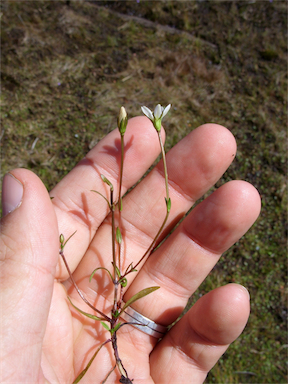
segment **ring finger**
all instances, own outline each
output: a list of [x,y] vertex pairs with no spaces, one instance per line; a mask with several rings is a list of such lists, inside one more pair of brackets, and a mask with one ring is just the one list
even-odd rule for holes
[[199,286],[214,266],[223,252],[236,242],[249,228],[257,218],[260,208],[260,201],[258,193],[251,184],[241,181],[232,181],[222,186],[196,207],[185,219],[166,241],[148,259],[125,295],[126,301],[140,290],[150,286],[160,286],[160,289],[132,304],[135,310],[156,322],[164,325],[168,325],[175,321],[185,307],[187,300]]

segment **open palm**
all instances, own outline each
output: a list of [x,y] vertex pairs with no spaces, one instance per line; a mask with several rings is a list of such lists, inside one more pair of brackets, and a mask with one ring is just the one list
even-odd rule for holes
[[[97,267],[112,269],[111,225],[108,205],[102,197],[90,191],[95,189],[108,197],[107,186],[102,182],[100,174],[104,174],[114,185],[116,197],[119,178],[120,146],[119,132],[115,130],[98,143],[76,167],[51,191],[52,201],[40,180],[32,173],[21,168],[11,172],[25,187],[21,206],[1,219],[1,304],[2,308],[1,339],[1,383],[71,383],[85,367],[95,351],[110,335],[101,324],[85,317],[72,308],[67,299],[67,293],[75,305],[84,311],[96,315],[81,299],[68,278],[67,270],[59,258],[59,233],[67,238],[77,230],[65,247],[64,253],[75,280],[89,302],[109,316],[113,299],[113,285],[106,271],[100,269],[89,283],[90,273]],[[193,209],[168,238],[129,276],[124,298],[126,301],[141,289],[153,286],[161,286],[158,290],[134,303],[131,307],[161,325],[170,325],[178,318],[190,297],[214,266],[221,255],[245,233],[257,218],[261,206],[258,192],[247,182],[236,180],[223,185]],[[244,288],[236,284],[230,284],[213,290],[201,298],[165,336],[160,342],[127,324],[117,331],[120,357],[134,384],[167,383],[202,383],[209,371],[228,347],[241,334],[249,315],[249,295]],[[170,194],[172,206],[167,224],[160,240],[166,236],[196,201],[213,186],[229,166],[236,154],[235,140],[227,128],[214,124],[206,124],[193,131],[167,154]],[[122,232],[124,243],[122,248],[123,270],[131,263],[135,264],[146,251],[162,223],[165,215],[165,190],[162,161],[123,199]],[[123,193],[137,183],[161,152],[153,124],[144,116],[129,121],[125,137],[125,151],[123,185]],[[109,342],[101,350],[83,379],[83,383],[101,383],[115,364],[112,347]],[[107,383],[119,382],[120,375],[115,369],[108,378]]]

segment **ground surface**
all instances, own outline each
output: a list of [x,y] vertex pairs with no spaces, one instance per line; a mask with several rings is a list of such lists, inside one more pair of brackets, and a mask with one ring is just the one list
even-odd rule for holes
[[236,160],[216,186],[234,178],[248,180],[260,191],[263,204],[261,216],[246,236],[227,252],[207,280],[191,299],[191,304],[201,295],[214,287],[231,282],[239,282],[250,290],[252,308],[250,320],[242,337],[236,341],[208,376],[207,383],[286,383],[287,368],[286,363],[287,352],[286,323],[287,319],[286,258],[286,186],[287,68],[287,3],[283,1],[243,1],[225,2],[203,1],[101,1],[97,2],[69,1],[3,1],[1,3],[2,27],[1,59],[2,113],[1,138],[2,174],[15,167],[28,167],[41,177],[49,190],[64,175],[105,135],[114,127],[119,107],[124,104],[131,117],[140,114],[140,105],[152,107],[159,102],[164,105],[172,103],[172,112],[165,125],[168,149],[193,129],[204,122],[215,122],[226,126],[236,137],[238,148]]

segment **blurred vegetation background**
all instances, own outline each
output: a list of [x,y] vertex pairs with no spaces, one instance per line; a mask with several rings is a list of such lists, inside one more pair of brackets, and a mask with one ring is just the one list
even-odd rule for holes
[[206,383],[287,383],[287,306],[286,213],[287,201],[286,182],[287,72],[287,1],[281,1],[101,1],[9,1],[1,0],[1,153],[2,157],[1,178],[11,168],[22,167],[30,169],[40,176],[50,190],[99,140],[115,127],[119,106],[124,105],[130,116],[139,115],[141,104],[153,108],[159,101],[163,106],[172,103],[172,111],[165,123],[168,138],[166,144],[168,150],[190,131],[203,123],[212,122],[224,125],[235,135],[238,145],[236,160],[215,187],[233,179],[243,179],[252,183],[260,192],[262,199],[262,212],[257,222],[247,234],[223,256],[208,278],[190,300],[189,306],[209,290],[230,282],[241,283],[249,289],[251,296],[251,317],[243,334],[231,347],[207,377]]

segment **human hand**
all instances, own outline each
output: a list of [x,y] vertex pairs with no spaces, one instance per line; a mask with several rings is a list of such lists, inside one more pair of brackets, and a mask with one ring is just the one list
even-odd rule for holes
[[[113,131],[96,145],[77,166],[51,191],[52,202],[41,180],[29,171],[20,168],[11,172],[18,182],[9,175],[5,177],[3,184],[4,203],[11,202],[13,209],[20,201],[23,187],[22,204],[1,220],[1,372],[1,383],[71,383],[83,369],[99,345],[109,338],[109,333],[98,323],[81,315],[73,309],[67,300],[67,291],[73,302],[84,311],[93,313],[81,300],[68,278],[67,272],[59,257],[59,233],[63,233],[67,239],[76,229],[77,232],[65,247],[65,255],[76,282],[86,297],[96,307],[108,315],[113,298],[113,285],[104,271],[97,273],[89,284],[89,277],[93,269],[102,266],[111,268],[111,231],[107,203],[91,189],[107,193],[99,174],[105,174],[117,190],[120,151],[117,131]],[[146,261],[136,273],[129,275],[125,296],[126,301],[143,288],[158,285],[160,289],[134,303],[133,308],[157,323],[168,325],[176,320],[186,305],[187,300],[202,282],[224,252],[246,232],[256,219],[260,210],[259,193],[249,184],[242,181],[232,181],[222,186],[196,207],[166,240]],[[167,334],[160,342],[130,325],[122,326],[118,332],[119,353],[133,383],[202,383],[209,371],[228,347],[241,333],[249,317],[249,296],[246,289],[236,284],[230,284],[213,290],[201,298]],[[236,154],[236,145],[232,134],[224,127],[208,123],[193,131],[167,154],[167,159],[172,207],[163,238],[173,228],[188,209],[218,180],[228,167]],[[138,260],[146,250],[162,222],[165,211],[163,172],[160,164],[123,199],[122,221],[124,242],[124,267]],[[152,123],[143,116],[129,121],[125,137],[125,163],[123,181],[123,193],[135,184],[151,165],[159,153],[159,144]],[[83,378],[83,383],[101,383],[114,365],[112,349],[109,342],[101,351]],[[118,383],[119,375],[115,369],[106,382]]]

